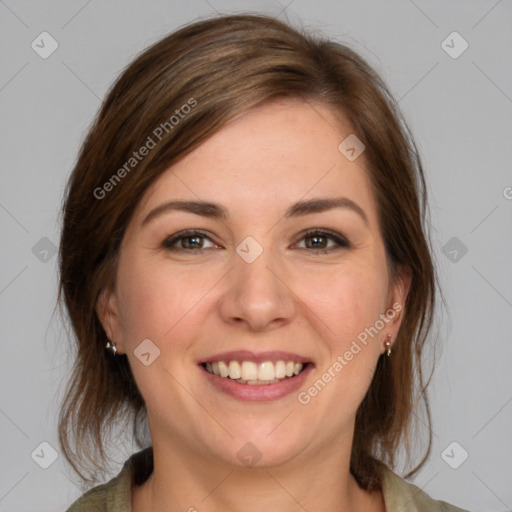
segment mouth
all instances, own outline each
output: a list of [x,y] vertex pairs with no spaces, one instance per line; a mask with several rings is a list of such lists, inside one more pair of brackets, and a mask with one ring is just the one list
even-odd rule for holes
[[284,381],[293,379],[305,371],[305,370],[313,364],[309,362],[303,362],[292,359],[280,359],[257,362],[253,360],[235,359],[226,359],[228,358],[215,361],[207,361],[200,364],[209,373],[223,379],[228,379],[239,384],[253,386],[262,386],[276,384]]

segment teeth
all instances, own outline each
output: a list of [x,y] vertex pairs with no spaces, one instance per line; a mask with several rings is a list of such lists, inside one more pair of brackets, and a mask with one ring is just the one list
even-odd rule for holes
[[257,380],[258,378],[258,366],[256,363],[248,361],[243,361],[241,367],[241,378],[244,380]]
[[241,377],[241,371],[240,364],[236,361],[230,361],[229,366],[229,377],[232,379],[240,379]]
[[283,379],[298,375],[302,370],[304,366],[302,363],[280,360],[274,362],[268,361],[258,364],[251,361],[244,361],[240,362],[236,361],[221,361],[210,363],[205,363],[205,367],[207,371],[223,378],[229,378],[239,383],[252,385],[273,384],[279,382]]
[[272,362],[264,362],[258,366],[257,371],[257,376],[258,380],[262,381],[265,380],[272,380],[275,378],[275,374],[274,365]]
[[284,361],[277,361],[275,365],[274,364],[275,370],[275,378],[280,379],[284,378],[286,375],[286,365]]
[[273,379],[271,380],[264,380],[266,381],[260,380],[254,380],[242,381],[242,383],[245,383],[251,385],[264,385],[277,383],[280,381],[277,379]]
[[224,361],[219,361],[218,365],[219,371],[221,377],[227,377],[229,373],[228,368],[228,367]]

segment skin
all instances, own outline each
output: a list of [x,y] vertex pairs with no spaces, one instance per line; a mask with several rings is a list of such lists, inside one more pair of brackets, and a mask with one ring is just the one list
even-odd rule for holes
[[[362,491],[348,471],[356,411],[367,390],[388,334],[395,340],[403,316],[398,314],[305,406],[297,401],[297,391],[276,401],[244,402],[222,393],[207,381],[197,362],[224,351],[246,349],[255,352],[282,350],[305,356],[316,365],[299,391],[307,390],[350,347],[353,340],[396,303],[404,305],[410,282],[405,271],[395,283],[390,281],[382,238],[378,226],[377,207],[364,166],[364,154],[351,163],[338,149],[339,143],[353,131],[324,105],[288,99],[266,105],[236,119],[163,174],[140,200],[122,243],[116,285],[102,292],[96,309],[108,335],[128,358],[136,381],[146,403],[154,453],[154,472],[142,486],[133,488],[132,501],[134,512],[154,510],[257,511],[268,509],[286,511],[354,510],[385,511],[382,494]],[[147,214],[157,206],[174,199],[210,201],[222,205],[229,212],[229,219],[208,218],[184,211],[168,211],[141,225]],[[337,208],[285,220],[284,211],[298,200],[344,196],[363,208],[369,223],[350,208]],[[303,231],[312,228],[325,228],[340,234],[349,241],[350,247],[338,246],[334,240],[321,238],[319,248],[334,248],[326,255],[317,250],[312,236],[304,238]],[[133,355],[138,345],[147,337],[159,348],[160,356],[147,367]],[[245,262],[235,249],[249,235],[263,248],[263,253],[252,263]],[[263,457],[253,468],[245,467],[236,454],[248,441],[255,445]],[[174,252],[161,245],[173,234],[186,229],[201,229],[208,236],[177,241]]]

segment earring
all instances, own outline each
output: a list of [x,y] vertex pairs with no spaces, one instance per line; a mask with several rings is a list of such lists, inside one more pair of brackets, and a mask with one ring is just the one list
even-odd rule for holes
[[116,355],[117,351],[117,348],[115,343],[109,340],[108,340],[106,344],[106,348],[112,351],[113,355]]
[[387,337],[387,339],[385,343],[386,351],[386,355],[389,357],[391,354],[391,345],[390,341],[392,336],[390,335],[392,334],[388,334]]

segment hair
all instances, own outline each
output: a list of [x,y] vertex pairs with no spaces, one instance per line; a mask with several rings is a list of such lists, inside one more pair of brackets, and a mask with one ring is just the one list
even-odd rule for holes
[[[241,14],[210,18],[182,27],[145,50],[128,65],[111,88],[84,141],[65,191],[59,261],[60,275],[58,301],[67,311],[76,343],[75,361],[59,414],[59,440],[66,459],[84,481],[91,481],[92,470],[102,469],[106,460],[105,438],[117,421],[132,421],[133,435],[139,448],[143,448],[138,429],[147,419],[145,404],[135,382],[126,355],[113,356],[104,348],[108,338],[94,309],[102,289],[114,285],[121,241],[134,211],[147,188],[170,167],[235,118],[271,101],[288,98],[321,103],[349,122],[354,132],[365,145],[364,160],[377,206],[379,224],[393,281],[404,267],[410,271],[411,283],[392,357],[380,357],[372,382],[356,414],[350,469],[361,488],[369,491],[381,488],[380,468],[385,464],[394,469],[398,448],[409,447],[413,412],[418,398],[423,403],[429,427],[431,421],[426,386],[422,364],[423,351],[433,322],[437,280],[426,230],[427,189],[418,149],[394,99],[378,74],[353,49],[264,15]],[[144,158],[134,160],[133,153],[151,140],[155,143]],[[427,452],[408,476],[419,470],[430,454],[432,438],[429,428]]]

